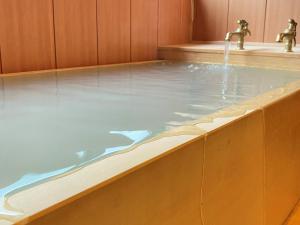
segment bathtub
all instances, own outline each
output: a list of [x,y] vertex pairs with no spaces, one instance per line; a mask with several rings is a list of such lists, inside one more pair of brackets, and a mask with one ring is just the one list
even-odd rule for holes
[[298,202],[300,193],[300,71],[272,70],[247,67],[165,61],[152,62],[73,70],[53,71],[15,76],[2,76],[0,83],[0,225],[22,224],[39,225],[58,224],[67,225],[99,224],[108,225],[124,224],[136,225],[147,224],[252,225],[281,225]]

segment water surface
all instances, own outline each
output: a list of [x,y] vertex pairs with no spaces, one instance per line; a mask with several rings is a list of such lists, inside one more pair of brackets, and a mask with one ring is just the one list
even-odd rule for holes
[[190,64],[167,62],[160,62],[148,64],[119,66],[110,68],[77,70],[66,72],[0,78],[0,215],[14,215],[18,212],[7,210],[4,206],[5,197],[25,188],[74,169],[123,151],[161,132],[178,126],[187,121],[199,118],[236,103],[240,102],[291,82],[300,79],[300,74],[296,72],[278,71],[251,68],[201,64]]

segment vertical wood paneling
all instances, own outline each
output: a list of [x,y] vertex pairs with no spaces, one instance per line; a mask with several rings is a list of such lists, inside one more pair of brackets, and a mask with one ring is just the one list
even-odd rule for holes
[[251,31],[252,35],[246,37],[245,41],[263,42],[264,31],[265,13],[266,4],[266,0],[230,0],[229,3],[228,27],[228,31],[232,31],[236,29],[237,25],[236,21],[239,19],[243,19],[247,20],[249,24],[249,28]]
[[139,61],[152,60],[157,59],[158,32],[158,0],[131,0],[131,57],[132,61]]
[[55,68],[55,52],[54,43],[53,20],[53,15],[52,0],[0,0],[0,28],[1,30],[0,37],[2,60],[2,68],[4,73],[37,70]]
[[181,6],[181,0],[159,0],[159,22],[158,31],[159,37],[158,41],[159,45],[165,45],[178,43],[182,41],[181,34],[177,31],[181,30],[181,16],[182,18],[181,11],[182,11]]
[[[231,31],[237,28],[236,20],[242,18],[246,19],[249,23],[249,27],[252,32],[252,36],[246,38],[246,41],[267,42],[275,42],[276,36],[277,34],[287,28],[288,19],[293,18],[300,23],[300,0],[255,0],[251,1],[245,0],[225,0],[196,0],[196,19],[194,22],[193,40],[201,40],[208,41],[223,40],[224,35],[227,31],[227,21],[226,17],[228,16],[228,30]],[[296,41],[300,42],[300,36],[299,34]],[[228,3],[228,11],[226,11],[226,6]]]
[[1,45],[0,47],[0,73],[2,73],[2,61],[1,56],[2,58],[1,53]]
[[192,0],[181,0],[181,25],[182,27],[180,31],[182,40],[179,42],[185,43],[187,43],[191,42],[192,38],[193,29],[192,6]]
[[227,31],[227,24],[228,4],[228,0],[195,0],[195,5],[196,15],[194,23],[194,28],[193,39],[203,41],[215,41],[224,40],[225,34]]
[[158,44],[161,45],[177,44],[186,43],[191,40],[191,32],[192,32],[191,28],[192,24],[191,11],[191,0],[159,0],[159,24],[158,31],[159,35]]
[[121,63],[130,61],[130,0],[98,0],[98,37],[99,45],[98,43],[99,59],[99,63],[102,64]]
[[54,0],[55,35],[56,45],[57,68],[83,66],[96,65],[98,61],[97,44],[97,4],[96,0]]
[[[298,0],[275,0],[277,1],[272,0],[274,1],[268,1],[267,8],[266,20],[265,35],[265,42],[274,42],[276,38],[276,35],[286,29],[288,25],[288,19],[293,18],[300,24],[300,1]],[[298,44],[300,41],[300,35],[299,34],[297,38]],[[298,28],[299,30],[299,26],[298,24]]]

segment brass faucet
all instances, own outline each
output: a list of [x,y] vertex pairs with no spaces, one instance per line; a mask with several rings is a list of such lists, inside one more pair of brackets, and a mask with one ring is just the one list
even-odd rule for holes
[[244,39],[247,35],[248,33],[251,37],[251,33],[249,29],[248,28],[248,22],[245,20],[238,20],[237,23],[240,26],[233,32],[229,32],[226,34],[225,41],[231,41],[231,40],[233,36],[237,36],[238,37],[237,48],[240,50],[244,50]]
[[277,34],[276,42],[285,42],[285,51],[288,52],[292,52],[293,44],[294,41],[294,46],[296,46],[296,30],[297,24],[295,20],[293,19],[289,19],[288,24],[288,28],[283,31],[285,32]]

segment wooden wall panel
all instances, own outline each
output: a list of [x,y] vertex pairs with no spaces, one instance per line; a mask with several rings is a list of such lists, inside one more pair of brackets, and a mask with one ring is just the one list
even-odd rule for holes
[[[278,0],[274,1],[268,1],[267,8],[266,20],[265,35],[265,42],[274,42],[278,33],[282,32],[288,25],[288,19],[293,18],[299,23],[298,28],[299,30],[300,22],[300,1],[298,0]],[[299,34],[297,38],[298,44],[300,41],[300,35]]]
[[245,41],[262,42],[263,42],[264,34],[265,9],[266,7],[266,0],[229,0],[229,4],[228,25],[228,31],[232,31],[236,29],[237,25],[236,21],[239,19],[243,19],[247,20],[249,24],[249,28],[251,31],[252,35],[245,38]]
[[227,29],[227,24],[228,4],[228,0],[195,0],[195,5],[196,15],[194,23],[194,28],[193,39],[201,41],[215,41],[224,40]]
[[130,61],[130,0],[98,0],[98,14],[98,39],[99,63],[102,64],[121,63]]
[[1,53],[1,45],[0,47],[0,73],[2,73],[2,61],[1,56],[2,58]]
[[192,32],[191,28],[192,24],[191,9],[191,0],[159,0],[159,25],[158,29],[159,37],[158,41],[159,45],[166,45],[175,44],[188,43],[191,39],[191,32]]
[[53,15],[52,0],[0,0],[0,28],[1,30],[0,37],[3,71],[4,73],[48,69],[55,68],[55,52],[54,43],[53,20]]
[[181,29],[181,0],[159,0],[159,19],[158,24],[159,22],[158,31],[159,32],[158,41],[159,45],[164,45],[173,44],[177,42],[179,43],[181,40],[181,36],[178,31],[179,30]]
[[54,0],[55,34],[56,46],[57,68],[83,66],[96,65],[98,61],[97,44],[97,4],[96,0]]
[[132,61],[138,61],[153,60],[157,59],[158,32],[158,0],[131,0],[131,57]]
[[192,2],[194,1],[190,0],[182,0],[181,7],[182,22],[181,20],[182,27],[180,31],[182,34],[182,42],[184,43],[188,43],[192,41],[193,27],[193,18],[194,20],[192,13],[193,15],[192,7],[194,8],[194,6],[192,6]]
[[[237,19],[242,18],[246,19],[249,23],[249,27],[252,32],[252,36],[246,38],[246,41],[263,42],[269,42],[274,43],[278,33],[283,31],[287,26],[289,18],[293,18],[300,23],[300,0],[273,0],[269,1],[265,0],[255,0],[251,1],[245,0],[196,0],[196,18],[194,22],[193,40],[206,41],[210,41],[223,40],[224,35],[227,31],[227,26],[229,31],[235,30],[237,26],[236,21]],[[300,36],[299,34],[296,41],[300,42]]]

